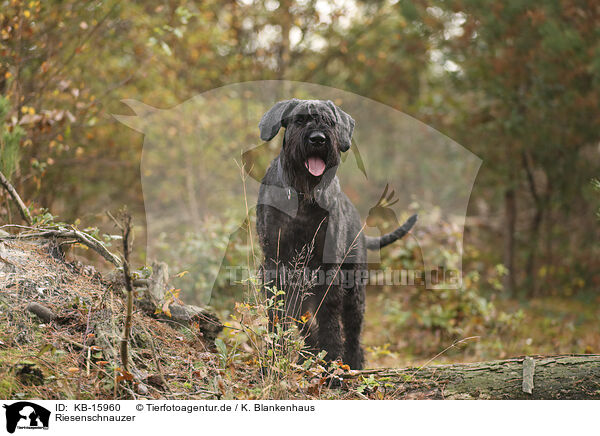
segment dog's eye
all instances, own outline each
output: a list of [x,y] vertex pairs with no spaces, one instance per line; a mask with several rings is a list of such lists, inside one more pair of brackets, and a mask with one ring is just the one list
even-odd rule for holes
[[295,122],[295,124],[300,125],[301,125],[305,124],[306,120],[306,118],[304,117],[296,117]]

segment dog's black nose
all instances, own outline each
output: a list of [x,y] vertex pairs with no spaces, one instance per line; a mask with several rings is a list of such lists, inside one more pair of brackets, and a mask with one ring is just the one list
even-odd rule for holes
[[309,142],[313,145],[318,146],[324,145],[325,144],[327,140],[326,135],[319,131],[315,131],[310,134],[309,138]]

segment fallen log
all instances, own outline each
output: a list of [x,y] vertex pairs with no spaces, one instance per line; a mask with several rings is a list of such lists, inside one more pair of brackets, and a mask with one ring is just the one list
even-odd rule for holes
[[559,355],[557,356],[536,356],[486,362],[430,366],[422,368],[367,370],[355,371],[350,374],[351,379],[373,377],[377,383],[371,383],[385,391],[384,398],[437,399],[600,399],[600,355]]

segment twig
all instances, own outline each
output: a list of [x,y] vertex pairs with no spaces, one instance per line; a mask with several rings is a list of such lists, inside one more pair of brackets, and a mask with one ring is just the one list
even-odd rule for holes
[[29,211],[26,206],[21,199],[19,195],[15,189],[0,170],[0,182],[10,195],[17,206],[23,219],[30,225],[33,225],[33,220]]
[[121,260],[107,249],[102,242],[87,234],[74,228],[69,229],[40,229],[39,231],[30,233],[22,233],[14,235],[10,235],[2,238],[3,239],[33,239],[46,238],[69,239],[75,239],[77,243],[81,243],[92,249],[102,256],[105,259],[118,267],[122,266]]
[[[110,292],[110,298],[111,330],[111,335],[110,337],[114,343],[115,338],[117,337],[116,332],[115,317],[114,292]],[[113,395],[113,399],[117,399],[118,384],[117,367],[115,363],[113,373],[113,384],[114,388]],[[112,355],[116,362],[116,354],[113,347],[111,346]],[[107,342],[108,343],[112,342],[109,339]]]
[[85,349],[90,347],[69,338],[63,335],[58,335],[58,338],[65,341],[72,345],[76,346],[82,349]]
[[173,393],[168,384],[164,375],[160,361],[158,357],[153,338],[151,334],[146,327],[142,323],[142,326],[149,338],[153,359],[160,377],[161,381],[165,387],[171,394]]
[[132,320],[133,304],[133,298],[134,292],[130,272],[130,265],[129,261],[130,253],[130,240],[132,228],[132,217],[127,212],[123,211],[121,215],[122,224],[115,220],[116,225],[121,229],[123,236],[122,240],[123,244],[123,269],[126,289],[128,294],[126,315],[120,349],[121,353],[121,358],[124,370],[128,372],[128,342],[130,337]]

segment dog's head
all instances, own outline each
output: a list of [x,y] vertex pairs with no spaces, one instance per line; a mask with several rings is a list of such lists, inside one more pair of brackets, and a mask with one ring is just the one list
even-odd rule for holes
[[354,125],[354,120],[330,101],[292,99],[276,103],[262,118],[259,124],[261,139],[268,141],[275,137],[282,126],[286,129],[283,146],[283,163],[287,171],[292,171],[295,188],[303,191],[310,190],[320,183],[325,172],[334,173],[340,161],[340,154],[347,151],[350,147]]

